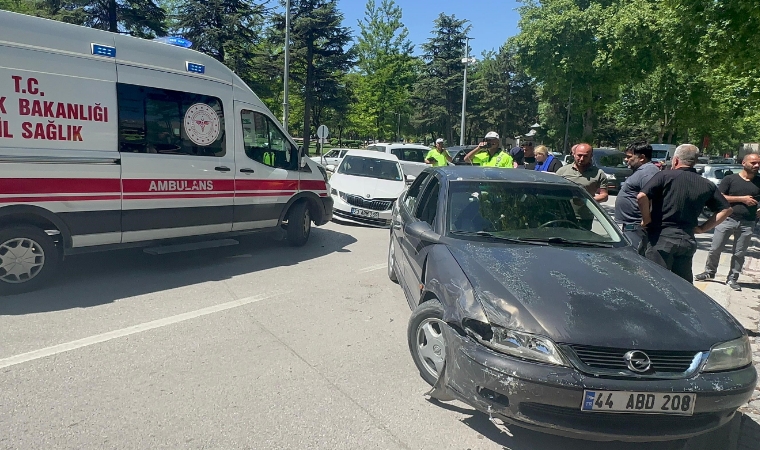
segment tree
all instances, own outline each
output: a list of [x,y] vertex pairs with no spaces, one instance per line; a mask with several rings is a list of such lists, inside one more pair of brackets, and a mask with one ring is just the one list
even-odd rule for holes
[[454,125],[460,115],[464,66],[462,62],[466,34],[470,28],[465,20],[456,19],[454,15],[449,16],[441,13],[434,23],[433,35],[426,43],[422,44],[424,65],[414,88],[415,115],[413,121],[426,132],[446,136],[448,142],[454,142]]
[[[338,80],[350,69],[354,62],[354,50],[350,47],[351,37],[350,29],[342,26],[343,15],[337,10],[337,0],[291,0],[291,72],[293,80],[298,83],[303,96],[303,128],[302,133],[304,145],[307,149],[310,141],[312,121],[315,105],[335,100],[341,84]],[[273,20],[277,31],[284,31],[285,19],[284,14],[276,14]],[[315,98],[316,89],[320,89],[325,97]],[[277,39],[284,39],[283,33],[277,33]]]
[[39,15],[70,23],[91,27],[117,33],[124,33],[139,37],[148,38],[166,35],[166,12],[152,0],[42,0],[39,4]]
[[176,19],[178,30],[186,38],[193,42],[193,48],[207,54],[224,63],[234,71],[240,73],[247,71],[254,55],[253,49],[263,28],[264,16],[264,8],[262,4],[257,4],[247,0],[218,0],[211,2],[204,0],[188,0],[178,7]]
[[382,0],[379,6],[372,0],[367,0],[364,20],[359,21],[360,33],[356,47],[358,57],[357,66],[359,72],[362,76],[357,85],[357,102],[353,109],[354,122],[362,128],[365,133],[371,133],[380,139],[389,134],[393,134],[397,127],[396,114],[409,113],[409,99],[415,78],[415,64],[412,55],[413,47],[408,37],[408,31],[401,21],[402,11],[393,0]]

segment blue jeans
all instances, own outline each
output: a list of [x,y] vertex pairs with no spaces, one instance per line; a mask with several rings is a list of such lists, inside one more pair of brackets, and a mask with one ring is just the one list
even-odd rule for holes
[[727,279],[737,281],[743,267],[746,253],[751,243],[751,239],[756,221],[738,221],[729,217],[715,228],[707,260],[705,267],[705,271],[713,276],[716,274],[719,263],[721,252],[730,238],[734,237],[730,267],[731,268]]

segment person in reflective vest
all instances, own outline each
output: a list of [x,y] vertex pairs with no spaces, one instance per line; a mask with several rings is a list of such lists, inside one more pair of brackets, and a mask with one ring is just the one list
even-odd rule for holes
[[478,163],[482,166],[504,168],[513,168],[513,160],[511,156],[500,148],[500,144],[499,135],[492,131],[487,133],[483,142],[465,156],[464,161],[470,163]]
[[274,167],[275,161],[275,154],[273,151],[269,150],[270,151],[265,151],[263,155],[263,161],[262,159],[263,164],[273,167]]

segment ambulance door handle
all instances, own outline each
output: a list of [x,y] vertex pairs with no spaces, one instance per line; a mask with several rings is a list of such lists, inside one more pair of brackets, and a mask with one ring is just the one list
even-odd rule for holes
[[242,168],[244,169],[240,169],[240,172],[246,174],[252,174],[254,173],[254,169],[246,168]]
[[223,166],[217,166],[219,167],[215,167],[216,172],[217,171],[224,172],[229,172],[231,169],[229,167]]

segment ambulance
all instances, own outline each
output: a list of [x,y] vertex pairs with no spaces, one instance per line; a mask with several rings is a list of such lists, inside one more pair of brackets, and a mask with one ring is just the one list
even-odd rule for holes
[[300,246],[308,241],[312,223],[318,226],[330,222],[333,206],[325,169],[305,156],[254,92],[227,67],[207,55],[178,46],[7,12],[0,10],[0,296],[32,290],[50,280],[66,255],[138,246],[151,247],[206,242],[233,234],[280,229],[291,245]]

